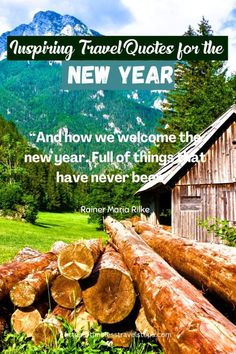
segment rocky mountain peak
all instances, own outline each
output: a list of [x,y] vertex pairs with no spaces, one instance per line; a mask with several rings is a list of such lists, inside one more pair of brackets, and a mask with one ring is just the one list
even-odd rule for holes
[[32,21],[28,24],[21,24],[11,31],[3,33],[0,37],[0,57],[4,58],[4,53],[6,52],[7,36],[27,36],[38,35],[43,36],[43,35],[66,36],[64,35],[73,36],[99,36],[99,33],[91,29],[86,25],[82,22],[73,16],[67,15],[62,15],[57,13],[53,11],[40,11],[35,14]]

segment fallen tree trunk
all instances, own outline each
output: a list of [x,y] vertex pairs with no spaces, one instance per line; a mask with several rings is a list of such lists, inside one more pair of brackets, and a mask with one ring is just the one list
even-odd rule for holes
[[29,274],[26,278],[19,282],[12,288],[10,292],[10,296],[11,300],[15,306],[22,307],[27,307],[31,305],[38,300],[42,294],[46,291],[59,274],[57,267],[57,263],[58,262],[54,261],[47,267],[45,269],[32,274]]
[[58,337],[63,334],[61,318],[68,321],[69,318],[71,314],[71,310],[58,306],[56,306],[54,310],[49,314],[47,316],[45,320],[44,320],[36,326],[33,332],[32,336],[32,340],[37,346],[41,343],[43,343],[49,346],[55,346]]
[[235,353],[236,343],[236,327],[220,313],[204,298],[202,294],[172,268],[158,255],[133,231],[125,229],[123,225],[109,217],[105,221],[105,225],[108,232],[119,249],[139,290],[141,303],[144,308],[147,318],[150,323],[157,331],[158,340],[163,347],[166,353],[182,353],[187,354],[189,353],[216,354],[220,353],[231,354]]
[[16,283],[23,279],[31,273],[33,273],[42,270],[48,266],[51,262],[57,259],[56,255],[50,252],[48,253],[40,254],[39,256],[27,259],[23,262],[19,262],[15,261],[0,265],[0,300],[2,300],[5,296],[9,294],[10,291]]
[[100,258],[93,271],[91,276],[86,281],[82,283],[82,294],[85,306],[88,312],[92,314],[100,323],[116,323],[121,321],[129,315],[134,306],[136,298],[132,280],[129,272],[122,259],[121,255],[110,246],[107,246],[104,253]]
[[99,257],[103,249],[102,242],[100,239],[92,239],[90,240],[85,240],[71,244],[63,248],[59,254],[58,259],[58,266],[61,274],[70,279],[78,280],[88,277],[91,273],[95,263]]
[[200,243],[190,240],[176,237],[168,236],[161,231],[146,231],[141,234],[142,239],[173,267],[190,280],[213,293],[215,293],[225,300],[236,306],[236,249],[229,246]]
[[78,282],[78,281],[66,278],[62,275],[59,275],[54,281],[51,288],[51,294],[55,302],[59,305],[65,308],[72,309],[73,309],[81,302],[82,298],[82,293],[81,288]]

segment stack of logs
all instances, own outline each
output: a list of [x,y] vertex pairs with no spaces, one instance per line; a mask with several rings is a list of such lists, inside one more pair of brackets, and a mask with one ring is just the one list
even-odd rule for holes
[[234,307],[236,303],[236,249],[222,245],[204,244],[173,236],[164,227],[158,227],[136,220],[119,222],[109,217],[105,221],[105,227],[110,239],[105,247],[100,240],[96,239],[66,244],[60,241],[54,244],[50,252],[44,254],[28,248],[24,249],[10,262],[0,266],[0,299],[2,303],[2,313],[0,313],[0,331],[3,331],[6,321],[5,307],[11,308],[10,301],[16,308],[11,317],[12,326],[16,332],[23,332],[37,344],[43,342],[51,346],[57,337],[63,334],[62,318],[69,322],[75,331],[87,336],[92,325],[100,324],[109,332],[108,339],[118,346],[130,346],[134,328],[143,335],[155,337],[161,345],[165,353],[182,353],[186,354],[203,353],[236,353],[236,326],[214,307],[195,286],[206,289],[215,296]]

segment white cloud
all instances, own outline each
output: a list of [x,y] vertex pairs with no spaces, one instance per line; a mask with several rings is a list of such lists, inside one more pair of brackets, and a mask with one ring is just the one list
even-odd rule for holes
[[229,27],[224,29],[223,24],[232,19],[232,10],[236,8],[236,0],[180,0],[74,0],[64,0],[58,1],[42,0],[38,2],[30,0],[0,0],[0,33],[12,29],[22,23],[29,23],[32,19],[34,14],[39,11],[53,10],[62,14],[69,14],[75,16],[83,22],[89,27],[104,34],[117,35],[182,35],[186,30],[190,23],[195,28],[203,16],[208,19],[214,30],[214,33],[220,35],[229,35],[230,54],[229,61],[232,70],[236,70],[236,44],[236,28]]
[[86,24],[88,27],[105,33],[108,28],[113,28],[114,32],[119,27],[132,20],[132,16],[128,8],[123,4],[121,0],[95,0],[64,0],[60,1],[42,0],[38,2],[30,0],[0,0],[0,14],[6,20],[0,24],[0,29],[1,33],[11,29],[22,23],[29,23],[36,12],[50,10],[57,12],[63,15],[68,14],[76,17]]
[[9,29],[10,29],[9,24],[7,20],[4,16],[0,16],[0,33],[2,33]]
[[[223,25],[227,20],[232,18],[231,14],[232,10],[236,8],[236,0],[229,0],[225,1],[219,0],[200,0],[196,1],[190,0],[183,0],[179,1],[175,0],[122,0],[132,13],[134,20],[133,22],[122,27],[116,34],[121,35],[182,35],[187,29],[189,25],[195,28],[203,16],[208,20],[212,27],[215,35],[229,35],[229,59],[228,63],[231,71],[236,71],[236,24],[234,29],[229,28],[223,29]],[[112,28],[109,34],[112,34]]]
[[236,6],[236,0],[229,0],[225,1],[219,0],[210,1],[202,0],[195,1],[191,0],[144,0],[121,0],[129,9],[131,11],[135,21],[128,25],[121,28],[118,34],[125,34],[127,33],[135,35],[180,35],[185,31],[189,24],[195,27],[202,17],[203,16],[208,19],[213,28],[217,31],[229,15],[231,10]]

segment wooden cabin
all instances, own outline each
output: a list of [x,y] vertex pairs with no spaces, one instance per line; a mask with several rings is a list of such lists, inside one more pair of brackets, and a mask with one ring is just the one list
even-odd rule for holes
[[[236,105],[233,105],[230,109],[215,121],[215,122],[202,132],[199,139],[187,145],[180,153],[185,153],[188,159],[180,160],[177,153],[172,162],[165,165],[155,174],[155,179],[142,186],[137,193],[141,195],[141,202],[142,206],[149,209],[149,213],[141,215],[142,220],[148,221],[154,224],[163,223],[172,225],[172,232],[179,236],[198,240],[204,242],[216,242],[215,237],[207,234],[198,224],[198,220],[204,220],[210,217],[215,217],[229,221],[231,225],[236,225]],[[188,161],[195,156],[204,156],[204,162],[201,160],[194,163]]]

